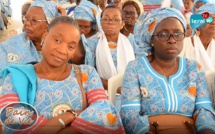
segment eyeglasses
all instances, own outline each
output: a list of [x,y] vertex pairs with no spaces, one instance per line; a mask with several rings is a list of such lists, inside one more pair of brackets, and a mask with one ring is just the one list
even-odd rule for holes
[[159,33],[155,35],[151,35],[154,36],[158,36],[159,40],[165,42],[163,41],[168,41],[172,35],[172,37],[173,37],[175,41],[180,41],[184,39],[185,35],[185,33],[182,33],[182,32],[170,34],[171,33],[161,32],[163,33]]
[[24,23],[27,23],[28,20],[32,25],[35,25],[39,22],[46,22],[48,20],[41,20],[43,19],[40,20],[32,19],[25,17],[23,17]]
[[112,22],[113,24],[117,24],[122,20],[118,18],[108,19],[110,18],[103,18],[101,19],[103,23],[108,23]]
[[93,28],[90,26],[83,26],[79,25],[79,28],[84,30],[87,31],[91,30]]
[[134,12],[128,12],[124,11],[122,12],[123,16],[125,16],[130,15],[128,16],[133,17],[137,14]]

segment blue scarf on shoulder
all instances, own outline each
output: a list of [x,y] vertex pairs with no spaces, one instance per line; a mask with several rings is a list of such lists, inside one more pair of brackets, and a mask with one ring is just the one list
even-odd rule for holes
[[29,104],[32,105],[33,105],[35,100],[36,94],[36,82],[37,78],[35,70],[33,65],[29,64],[30,65],[13,65],[9,66],[4,69],[0,71],[0,78],[2,78],[4,82],[4,80],[9,73],[11,76],[11,78],[12,84],[16,91],[19,97],[20,101],[20,102],[24,102]]

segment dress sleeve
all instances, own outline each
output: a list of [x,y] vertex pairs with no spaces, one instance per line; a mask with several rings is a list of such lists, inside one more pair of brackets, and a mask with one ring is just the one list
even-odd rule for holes
[[207,82],[207,80],[204,72],[200,72],[200,70],[198,74],[197,87],[197,93],[195,105],[196,105],[195,107],[194,120],[196,120],[195,124],[198,132],[204,129],[209,129],[215,132],[215,111],[213,107],[213,106],[209,89]]
[[[20,102],[19,97],[17,93],[12,84],[11,78],[10,74],[8,74],[5,79],[6,80],[2,81],[3,85],[2,83],[2,93],[0,97],[0,111],[7,105],[11,103],[16,103]],[[15,133],[17,134],[22,133],[35,132],[39,130],[47,121],[47,119],[43,117],[38,115],[37,122],[33,125],[35,126],[28,129],[26,129],[22,131],[17,131],[9,129],[6,127],[2,126],[3,128],[3,133]]]
[[132,134],[145,133],[150,130],[149,129],[148,116],[146,115],[141,116],[140,113],[139,115],[141,105],[139,104],[141,103],[140,100],[141,96],[140,91],[140,86],[138,76],[135,67],[138,66],[137,61],[133,61],[128,63],[124,76],[122,90],[122,102],[120,114],[121,114],[122,121],[126,131],[126,133]]
[[107,100],[107,97],[104,89],[103,88],[101,81],[97,73],[94,68],[90,67],[89,67],[88,71],[90,72],[88,77],[87,86],[87,93],[88,107],[73,121],[71,125],[71,129],[83,133],[94,133],[98,134],[105,133],[109,134],[110,133],[119,134],[123,134],[124,132],[124,128],[122,124],[121,119],[118,112],[114,106]]
[[6,60],[7,58],[7,54],[3,46],[5,46],[3,44],[5,43],[1,43],[0,46],[0,70],[1,70],[8,64]]
[[83,44],[86,52],[85,57],[85,61],[86,59],[85,64],[87,65],[91,65],[89,66],[95,67],[96,65],[96,60],[95,62],[96,54],[96,48],[98,43],[98,39],[97,35],[95,35],[86,40]]

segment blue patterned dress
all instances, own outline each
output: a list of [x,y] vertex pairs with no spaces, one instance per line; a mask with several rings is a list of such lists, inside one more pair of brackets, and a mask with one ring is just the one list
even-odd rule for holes
[[[71,129],[75,130],[82,133],[108,133],[120,133],[118,134],[124,133],[124,128],[119,114],[116,109],[108,100],[99,77],[95,69],[89,66],[85,65],[79,66],[81,73],[82,82],[87,98],[87,102],[88,106],[71,124]],[[37,77],[37,87],[35,101],[33,105],[38,113],[39,117],[36,123],[33,128],[35,133],[39,130],[48,119],[55,117],[62,113],[65,109],[82,110],[82,93],[78,83],[74,69],[72,69],[71,73],[65,80],[61,81],[54,81],[43,79]],[[10,73],[5,79],[3,86],[2,96],[0,98],[1,103],[0,105],[0,109],[4,107],[7,104],[13,102],[19,102],[19,99],[10,79]]]
[[[149,131],[149,127],[148,116],[163,114],[168,114],[183,115],[192,118],[196,120],[195,124],[197,131],[207,128],[212,129],[215,133],[215,113],[212,104],[211,97],[208,86],[206,78],[204,73],[199,70],[200,66],[195,61],[180,57],[179,60],[179,68],[176,74],[170,76],[168,81],[165,76],[158,74],[152,67],[146,57],[141,57],[136,60],[129,63],[126,69],[123,82],[122,91],[122,97],[121,116],[126,132],[130,134],[133,133],[144,133]],[[139,113],[140,110],[144,113],[142,117]],[[141,99],[141,94],[142,96],[142,102]]]
[[37,51],[32,41],[28,39],[28,38],[25,33],[21,33],[20,35],[14,36],[10,38],[4,42],[0,44],[0,70],[1,70],[5,67],[9,65],[16,64],[25,64],[31,62],[37,62],[41,60],[41,57],[39,56]]

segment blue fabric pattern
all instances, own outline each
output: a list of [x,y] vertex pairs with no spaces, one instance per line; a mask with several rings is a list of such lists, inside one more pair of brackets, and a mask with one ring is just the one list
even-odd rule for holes
[[39,0],[35,0],[31,5],[31,7],[35,6],[37,7],[41,7],[43,10],[47,20],[48,24],[50,24],[51,20],[52,20],[58,16],[60,16],[60,14],[58,12],[57,8],[57,4],[53,1]]
[[[201,14],[205,12],[208,12],[210,14],[215,14],[215,7],[214,9],[215,5],[215,4],[206,4],[202,6],[196,11],[196,14]],[[194,36],[196,32],[197,29],[192,29],[192,36]]]
[[[35,100],[33,104],[38,113],[38,115],[48,119],[57,116],[62,113],[62,108],[68,107],[74,110],[82,110],[82,92],[78,83],[74,69],[72,69],[69,76],[65,80],[59,81],[55,81],[39,78],[37,75],[36,80],[37,84],[36,91]],[[124,132],[124,130],[121,119],[119,113],[115,107],[106,99],[96,99],[96,97],[102,97],[99,93],[104,91],[103,86],[99,77],[96,71],[93,67],[85,65],[80,65],[79,68],[81,72],[87,74],[88,78],[86,81],[83,81],[83,87],[87,96],[88,102],[88,106],[78,117],[78,121],[83,120],[90,123],[94,124],[105,129],[104,131],[100,128],[94,128],[103,133],[107,133],[113,130],[113,131],[117,130],[120,134]],[[2,95],[11,94],[17,94],[17,92],[14,88],[13,82],[11,80],[11,75],[9,74],[5,79],[2,90]],[[110,124],[107,118],[107,114],[111,113],[116,116],[115,124]],[[72,122],[71,127],[81,127],[78,129],[86,133],[96,133],[85,127],[75,126]],[[89,101],[95,98],[95,101],[90,104]],[[87,126],[92,128],[96,126]],[[73,122],[76,122],[77,117]],[[5,131],[9,131],[6,128]],[[103,97],[107,98],[107,96]]]
[[[179,10],[172,8],[157,8],[159,9],[151,10],[150,12],[143,16],[144,20],[143,18],[142,24],[139,28],[141,29],[139,40],[139,44],[142,44],[143,46],[143,51],[147,53],[151,53],[152,48],[150,42],[152,36],[154,32],[154,31],[158,25],[162,20],[170,17],[174,17],[178,19],[182,24],[184,28],[184,31],[186,31],[186,21],[183,15]],[[134,36],[136,36],[135,34]]]
[[[205,74],[205,73],[199,70],[197,62],[192,60],[189,60],[185,58],[179,57],[179,68],[176,74],[169,77],[168,81],[165,76],[159,74],[153,69],[148,60],[145,56],[142,57],[129,63],[126,69],[124,76],[122,90],[122,97],[121,116],[126,132],[130,134],[143,133],[149,131],[149,127],[148,116],[163,114],[168,114],[183,115],[192,118],[196,115],[198,115],[195,124],[198,131],[208,128],[215,132],[215,113],[214,109],[212,105],[211,97]],[[188,90],[192,87],[196,87],[196,94],[194,94]],[[141,94],[142,90],[149,93],[147,96],[142,96],[142,102],[141,99]],[[139,113],[141,109],[144,114],[141,117]]]
[[93,22],[93,26],[95,29],[97,26],[100,32],[102,30],[100,22],[100,13],[98,7],[91,2],[86,0],[82,0],[80,4],[74,9],[74,18],[77,20],[84,20],[88,21]]
[[9,65],[18,64],[25,64],[31,62],[37,62],[41,60],[35,47],[32,41],[27,37],[25,33],[21,33],[20,35],[14,36],[10,38],[4,42],[0,44],[0,70],[1,70],[5,67]]

